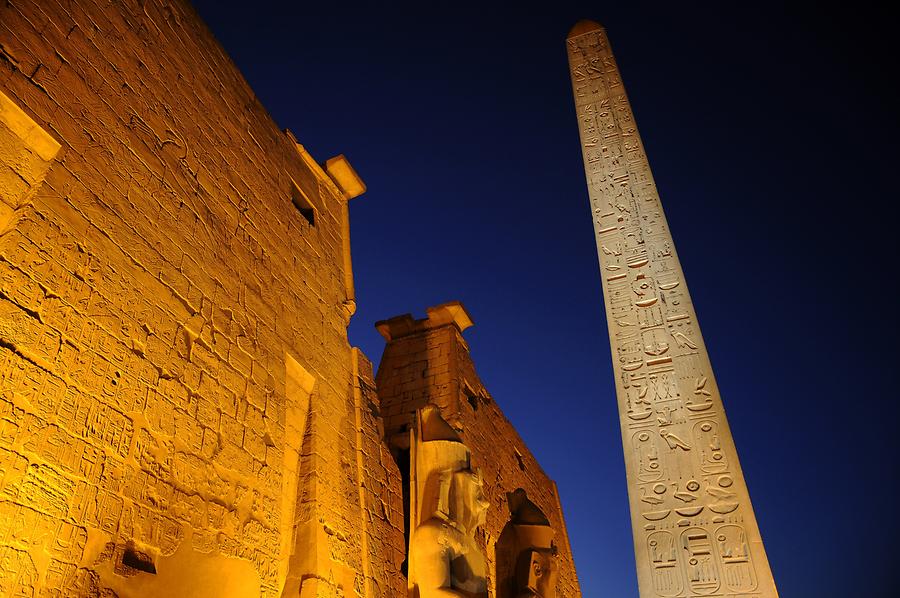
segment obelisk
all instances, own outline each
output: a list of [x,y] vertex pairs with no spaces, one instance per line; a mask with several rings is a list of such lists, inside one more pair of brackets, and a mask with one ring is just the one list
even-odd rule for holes
[[579,21],[566,40],[601,272],[624,450],[640,594],[641,598],[709,596],[775,598],[777,593],[719,393],[688,290],[626,93],[604,29],[595,22]]

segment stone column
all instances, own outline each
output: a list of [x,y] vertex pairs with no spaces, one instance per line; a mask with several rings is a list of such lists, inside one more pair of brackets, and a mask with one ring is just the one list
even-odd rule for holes
[[726,417],[686,284],[621,78],[604,29],[594,22],[582,21],[573,28],[566,40],[603,285],[624,450],[638,577],[641,597],[734,596],[777,597],[776,590]]

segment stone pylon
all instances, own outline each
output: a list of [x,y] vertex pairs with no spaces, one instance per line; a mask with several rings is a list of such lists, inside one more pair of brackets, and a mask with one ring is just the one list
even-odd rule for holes
[[582,21],[573,28],[566,40],[602,279],[623,441],[640,594],[642,598],[704,596],[775,598],[777,593],[718,389],[685,281],[631,109],[604,29],[595,22]]

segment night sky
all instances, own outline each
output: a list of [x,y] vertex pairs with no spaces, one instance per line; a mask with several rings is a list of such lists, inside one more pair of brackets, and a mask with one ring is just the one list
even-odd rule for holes
[[198,9],[280,127],[290,129],[319,162],[344,152],[369,187],[351,203],[353,257],[358,307],[349,336],[377,365],[384,344],[373,322],[451,300],[462,300],[476,323],[466,334],[482,380],[558,487],[585,597],[637,597],[623,459],[599,273],[566,57],[565,34],[582,17],[600,21],[608,31],[647,151],[718,380],[777,584],[783,597],[895,597],[899,529],[891,505],[897,499],[898,365],[896,187],[898,124],[894,20],[858,2],[838,11],[752,3],[707,5],[546,2],[538,9],[434,3],[399,5],[202,1]]

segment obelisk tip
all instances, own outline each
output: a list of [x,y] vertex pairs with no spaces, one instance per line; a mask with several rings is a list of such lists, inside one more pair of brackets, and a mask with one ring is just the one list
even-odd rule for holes
[[575,24],[568,34],[567,39],[569,39],[599,30],[603,29],[602,25],[594,21],[585,19]]

